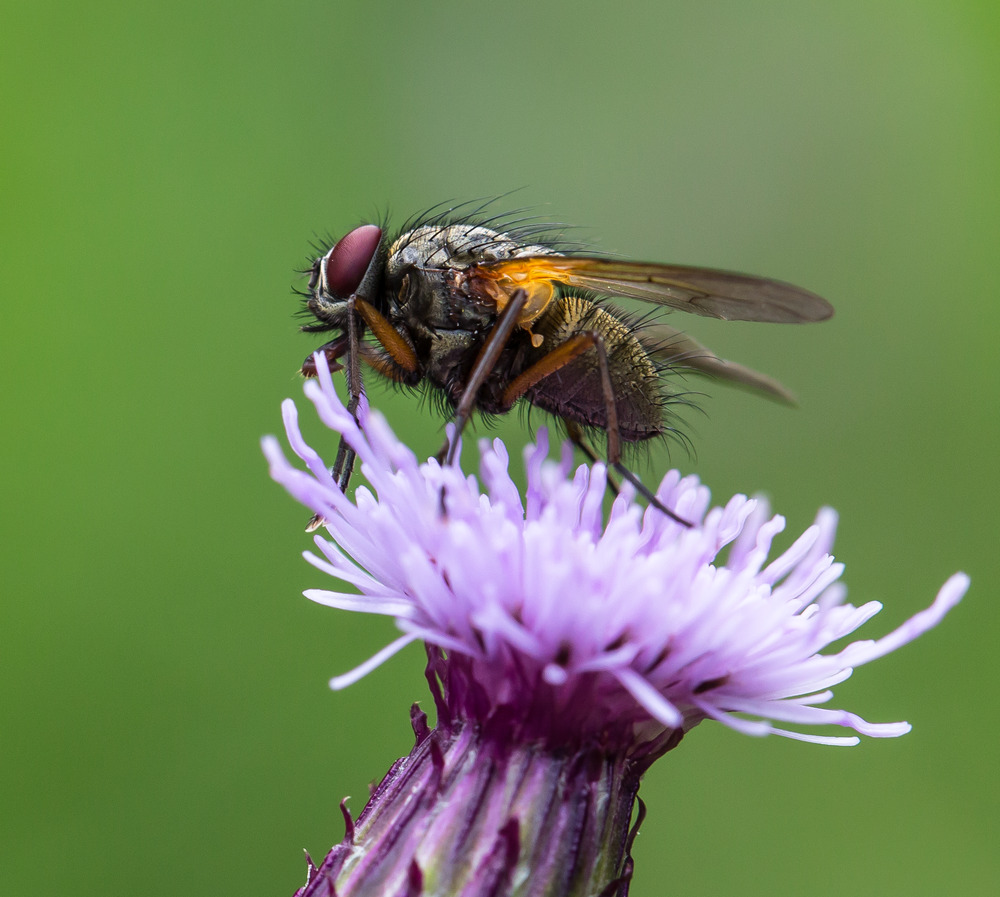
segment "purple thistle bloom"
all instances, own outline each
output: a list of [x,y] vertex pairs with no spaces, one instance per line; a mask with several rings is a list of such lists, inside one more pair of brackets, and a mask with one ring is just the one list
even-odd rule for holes
[[[516,888],[521,876],[539,882],[566,875],[562,893],[628,893],[628,827],[640,775],[697,723],[709,717],[748,735],[776,734],[824,744],[853,745],[860,739],[801,731],[803,726],[832,725],[873,737],[895,737],[910,731],[907,723],[869,723],[851,712],[821,707],[855,668],[896,649],[936,625],[969,587],[964,573],[948,579],[932,605],[880,640],[855,641],[826,654],[820,652],[852,633],[882,608],[877,602],[851,606],[839,578],[843,568],[831,555],[837,515],[828,508],[784,553],[770,560],[771,542],[785,524],[760,501],[737,495],[723,507],[709,508],[709,491],[695,479],[670,471],[656,493],[661,502],[695,524],[687,529],[653,509],[643,509],[624,488],[604,520],[605,470],[601,465],[572,467],[572,451],[565,447],[560,463],[549,460],[545,434],[524,452],[529,486],[524,498],[509,476],[507,451],[499,439],[480,447],[480,479],[430,460],[421,465],[378,415],[360,408],[360,428],[337,397],[323,355],[316,356],[319,379],[304,386],[321,419],[355,449],[371,489],[358,486],[353,501],[340,492],[319,455],[304,443],[290,399],[282,406],[288,439],[309,472],[291,466],[272,436],[262,443],[274,478],[306,506],[324,517],[332,542],[319,536],[309,562],[361,592],[309,590],[306,596],[330,607],[392,616],[403,635],[358,668],[331,680],[335,689],[352,684],[412,641],[425,641],[439,718],[434,733],[416,716],[417,747],[390,771],[343,844],[334,849],[303,894],[432,893],[493,894],[536,893]],[[408,829],[395,813],[416,793],[426,799],[431,819],[462,820],[479,835],[431,834],[425,824]],[[607,797],[608,808],[551,808],[554,783]],[[521,804],[509,796],[514,779],[525,796]],[[557,840],[573,830],[578,838],[564,849]],[[481,865],[461,877],[473,854]],[[583,839],[581,822],[598,831]]]

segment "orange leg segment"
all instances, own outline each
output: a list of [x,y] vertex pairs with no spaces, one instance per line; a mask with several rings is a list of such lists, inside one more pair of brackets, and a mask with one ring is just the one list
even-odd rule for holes
[[526,369],[511,381],[503,393],[503,404],[509,408],[530,389],[543,379],[561,368],[594,345],[594,338],[590,332],[575,335],[558,346]]
[[[607,453],[607,463],[616,470],[621,477],[631,483],[650,504],[675,521],[687,527],[692,525],[662,504],[656,497],[621,461],[621,443],[615,398],[611,381],[609,364],[604,341],[600,334],[593,331],[588,331],[574,336],[548,353],[514,379],[504,393],[504,400],[511,405],[545,377],[557,371],[591,347],[596,350],[606,411]],[[593,460],[597,460],[596,453],[583,439],[580,427],[573,422],[566,421],[569,438]],[[617,487],[609,479],[609,486],[617,493]]]
[[608,441],[607,459],[610,464],[617,465],[620,460],[621,451],[617,412],[604,341],[600,334],[593,331],[586,331],[575,335],[558,346],[525,370],[512,381],[503,394],[504,403],[510,406],[540,381],[560,369],[590,348],[594,348],[598,355],[598,366],[601,376],[602,392],[605,400],[607,424],[606,429]]
[[380,312],[365,300],[359,297],[354,297],[355,308],[380,344],[386,349],[393,361],[409,373],[416,373],[419,369],[419,363],[413,349]]

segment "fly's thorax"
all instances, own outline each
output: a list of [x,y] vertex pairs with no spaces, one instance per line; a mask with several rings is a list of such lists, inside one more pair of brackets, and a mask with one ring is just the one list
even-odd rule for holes
[[460,271],[455,269],[425,268],[411,268],[399,276],[386,278],[383,312],[394,324],[400,325],[416,334],[425,333],[429,336],[440,330],[460,330],[484,334],[495,324],[497,313],[495,303],[478,301],[466,293]]
[[387,249],[385,292],[388,314],[416,329],[429,328],[435,330],[464,330],[476,333],[484,332],[495,323],[498,307],[496,299],[471,289],[463,274],[474,265],[516,258],[555,254],[542,245],[521,243],[508,235],[489,227],[466,224],[424,225],[402,233]]
[[483,226],[464,224],[426,225],[402,233],[391,245],[388,251],[387,272],[390,277],[399,276],[408,268],[439,268],[462,269],[471,265],[514,258],[554,254],[552,249],[539,245],[522,243],[502,232]]

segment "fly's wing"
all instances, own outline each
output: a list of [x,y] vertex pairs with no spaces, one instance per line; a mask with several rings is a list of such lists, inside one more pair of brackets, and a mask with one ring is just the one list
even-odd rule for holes
[[611,296],[632,298],[694,314],[728,320],[786,323],[803,323],[825,320],[833,315],[833,307],[820,296],[785,282],[732,272],[691,267],[585,257],[548,255],[512,259],[476,265],[475,276],[498,282],[506,289],[514,289],[528,281],[547,280]]
[[722,358],[686,334],[662,324],[643,325],[637,335],[641,343],[654,358],[669,363],[678,363],[691,370],[741,386],[747,387],[788,405],[796,405],[796,397],[776,379],[734,362]]

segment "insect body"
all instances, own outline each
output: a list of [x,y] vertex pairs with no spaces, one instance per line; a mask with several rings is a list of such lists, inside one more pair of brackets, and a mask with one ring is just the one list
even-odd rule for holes
[[[621,442],[641,442],[672,430],[665,411],[674,395],[664,372],[679,367],[713,375],[790,401],[790,394],[775,380],[722,359],[677,330],[660,323],[635,323],[606,297],[630,298],[695,314],[730,320],[799,323],[827,319],[833,311],[825,299],[783,282],[728,272],[564,254],[541,242],[526,242],[519,231],[507,232],[473,222],[435,219],[408,229],[390,241],[379,226],[363,225],[350,232],[312,264],[306,307],[316,321],[302,328],[307,331],[335,331],[335,338],[320,348],[334,368],[345,358],[353,406],[361,394],[361,362],[396,383],[414,386],[425,382],[440,393],[455,415],[456,438],[441,450],[441,461],[453,461],[458,436],[473,411],[503,415],[522,399],[562,419],[572,439],[594,458],[583,431],[594,428],[607,433],[607,461],[658,505],[621,462]],[[334,473],[345,488],[353,459],[343,446]],[[312,357],[302,365],[305,376],[316,374]]]

